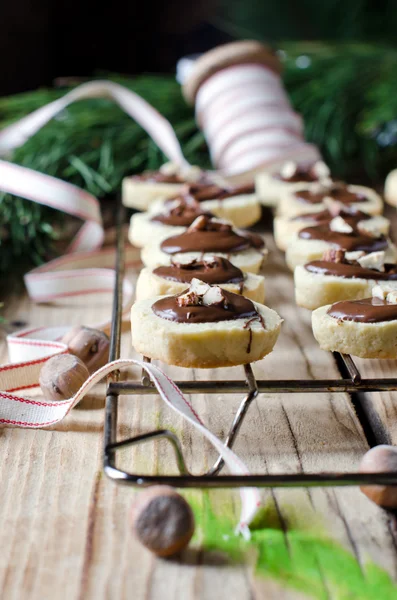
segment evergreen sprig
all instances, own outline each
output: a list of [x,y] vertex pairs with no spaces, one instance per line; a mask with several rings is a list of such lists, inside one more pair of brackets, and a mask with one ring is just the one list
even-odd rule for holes
[[[387,171],[397,165],[397,49],[370,44],[300,43],[281,43],[285,85],[295,108],[304,118],[307,139],[318,144],[336,176],[357,181],[381,182]],[[12,161],[77,184],[100,198],[116,193],[125,175],[159,167],[166,159],[141,128],[110,100],[93,99],[76,102],[13,153]],[[47,259],[54,253],[53,242],[61,229],[62,215],[56,211],[9,195],[0,195],[0,273],[5,273],[19,264],[22,269]],[[186,105],[174,77],[149,75],[136,78],[106,76],[137,92],[167,117],[174,127],[187,159],[194,164],[208,166],[208,155],[202,133],[197,130],[192,109]],[[0,129],[46,103],[63,95],[68,88],[37,91],[0,99]]]

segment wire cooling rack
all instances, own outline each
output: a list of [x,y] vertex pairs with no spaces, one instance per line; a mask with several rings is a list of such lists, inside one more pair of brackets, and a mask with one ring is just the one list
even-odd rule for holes
[[[188,471],[179,439],[173,432],[164,429],[152,431],[122,440],[117,440],[118,402],[120,395],[129,395],[135,397],[135,401],[140,402],[140,396],[157,393],[156,389],[143,371],[140,381],[130,380],[119,382],[116,374],[108,384],[106,397],[103,464],[105,473],[115,481],[137,486],[146,486],[160,484],[183,488],[214,488],[261,487],[301,487],[346,486],[368,484],[397,485],[397,473],[340,473],[336,472],[284,474],[219,475],[224,465],[222,458],[219,456],[212,468],[204,475],[193,475]],[[175,382],[182,391],[188,394],[231,394],[240,393],[244,395],[224,443],[227,447],[232,447],[252,401],[261,393],[281,393],[285,394],[302,393],[347,392],[356,393],[370,391],[397,391],[397,378],[366,379],[362,377],[351,356],[340,354],[339,359],[347,376],[339,379],[300,380],[256,380],[250,364],[243,365],[244,378],[240,380],[226,381],[179,381]],[[118,449],[157,440],[166,439],[174,449],[179,475],[146,475],[128,472],[118,468],[116,458]],[[124,253],[124,237],[122,233],[124,210],[120,209],[118,216],[117,254],[116,261],[116,277],[113,302],[110,353],[109,360],[117,360],[120,356],[122,305],[122,284],[125,270]]]

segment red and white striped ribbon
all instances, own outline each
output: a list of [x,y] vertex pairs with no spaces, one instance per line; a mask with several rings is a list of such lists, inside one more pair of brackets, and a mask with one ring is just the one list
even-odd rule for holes
[[196,99],[196,118],[206,137],[209,146],[213,164],[227,174],[241,173],[262,166],[268,169],[272,164],[292,160],[299,164],[312,163],[322,158],[316,146],[304,142],[302,118],[293,111],[282,85],[280,77],[264,65],[256,64],[243,64],[228,67],[217,72],[204,81],[199,88]]
[[[4,161],[0,159],[0,190],[58,210],[82,220],[83,224],[63,256],[30,271],[25,277],[25,282],[30,298],[36,302],[55,302],[67,297],[113,292],[115,283],[115,249],[102,248],[105,234],[98,200],[94,196],[78,187],[41,173]],[[83,84],[61,98],[37,110],[0,132],[0,154],[7,155],[14,149],[21,145],[51,119],[73,102],[85,98],[99,97],[112,99],[142,126],[171,160],[183,166],[188,164],[184,158],[173,128],[166,119],[138,95],[115,83],[104,81],[96,81]],[[14,364],[0,367],[0,377],[6,377],[6,391],[24,389],[38,384],[38,374],[43,362],[55,353],[66,351],[66,347],[58,341],[62,337],[57,330],[43,328],[7,337],[10,359]],[[126,278],[123,283],[123,309],[128,310],[132,303],[133,287]],[[6,418],[2,422],[0,414],[0,422],[30,427],[29,419]],[[128,267],[131,259],[135,261],[136,251],[131,248],[126,251],[126,262]],[[26,399],[20,398],[21,404],[27,406]],[[95,326],[102,328],[108,324],[104,323]],[[45,416],[41,423],[47,422]]]
[[[25,352],[32,359],[24,363],[12,364],[0,368],[0,386],[4,391],[0,392],[0,424],[28,428],[41,428],[55,424],[65,417],[76,404],[101,380],[115,370],[135,366],[143,368],[155,385],[160,396],[166,404],[191,424],[206,437],[223,458],[231,473],[238,475],[249,474],[248,470],[244,463],[213,434],[207,429],[194,409],[171,379],[155,365],[131,359],[121,359],[109,363],[90,376],[73,397],[63,401],[37,400],[20,396],[14,393],[26,387],[37,386],[39,372],[42,365],[50,355],[61,354],[67,352],[66,345],[56,341],[67,329],[61,327],[36,330],[28,330],[20,333],[9,340],[11,354],[20,358],[23,352],[24,342],[31,341],[25,347]],[[253,518],[260,504],[260,498],[257,488],[242,488],[240,492],[242,501],[240,520],[238,530],[244,536],[249,536],[248,525]],[[10,387],[16,380],[14,376],[18,376],[19,388]],[[37,340],[38,334],[43,339]]]
[[[233,474],[247,474],[248,470],[242,461],[205,427],[192,407],[172,380],[154,365],[134,360],[118,360],[108,364],[92,375],[72,398],[62,401],[38,400],[21,395],[22,390],[37,387],[42,366],[51,356],[68,352],[67,346],[60,341],[71,325],[48,328],[36,328],[22,331],[7,337],[10,364],[0,366],[0,425],[27,428],[41,428],[57,423],[101,380],[112,372],[126,367],[137,366],[145,369],[164,401],[206,437],[222,456]],[[104,234],[99,204],[96,198],[77,187],[54,178],[4,161],[0,161],[0,190],[59,210],[84,220],[83,224],[64,256],[33,270],[26,275],[25,281],[29,295],[35,302],[53,302],[72,295],[96,294],[114,289],[115,271],[103,267],[114,266],[115,250],[101,250]],[[0,132],[0,153],[6,154],[22,144],[48,121],[73,101],[89,97],[110,97],[142,125],[170,160],[183,166],[187,165],[172,127],[167,121],[140,97],[119,85],[108,82],[92,82],[80,86],[62,98],[45,106]],[[242,507],[238,531],[249,536],[248,526],[259,506],[259,493],[255,488],[241,489]],[[123,281],[124,309],[128,308],[132,301],[132,287],[128,281]]]

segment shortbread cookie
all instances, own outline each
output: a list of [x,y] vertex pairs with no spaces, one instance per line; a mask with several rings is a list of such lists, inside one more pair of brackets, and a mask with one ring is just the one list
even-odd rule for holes
[[355,185],[348,185],[341,183],[334,183],[328,187],[321,184],[313,184],[311,189],[300,190],[295,192],[287,192],[282,194],[278,207],[278,215],[286,217],[291,217],[307,213],[321,211],[327,208],[327,201],[337,201],[346,207],[353,206],[358,210],[365,212],[372,215],[378,215],[382,213],[383,209],[383,202],[379,195],[373,190],[367,187]]
[[181,192],[174,198],[166,200],[159,199],[153,203],[152,210],[156,211],[163,210],[168,204],[178,200],[186,201],[193,200],[200,203],[201,207],[204,212],[209,212],[219,218],[225,219],[231,222],[235,227],[248,227],[256,223],[261,217],[261,207],[255,192],[255,187],[253,183],[249,183],[244,185],[229,185],[222,180],[219,184],[197,185],[185,186]]
[[339,215],[343,218],[353,215],[362,216],[359,222],[359,226],[362,231],[377,232],[388,235],[390,227],[390,220],[380,215],[372,217],[366,213],[359,211],[352,207],[342,209],[340,205],[337,212],[328,209],[318,212],[309,213],[292,217],[288,217],[276,216],[273,221],[274,235],[275,243],[280,250],[285,251],[289,243],[295,239],[300,230],[309,227],[330,222],[334,217]]
[[[286,263],[292,271],[299,265],[303,265],[314,260],[319,260],[326,251],[333,248],[345,250],[349,252],[360,251],[367,253],[386,251],[386,262],[393,262],[396,254],[396,248],[384,235],[378,234],[376,230],[371,234],[358,227],[357,217],[335,217],[331,222],[312,227],[303,228],[289,244],[286,253]],[[366,225],[368,229],[370,219]]]
[[215,286],[193,279],[189,289],[182,294],[174,296],[162,296],[136,302],[131,311],[132,344],[138,352],[152,359],[157,359],[169,364],[191,368],[211,368],[240,365],[259,360],[272,351],[278,336],[282,320],[276,312],[263,305],[256,303],[242,296],[234,294]]
[[136,175],[124,178],[122,184],[122,201],[125,206],[143,211],[147,210],[152,203],[159,198],[171,198],[178,194],[186,183],[181,175],[164,173],[161,171],[146,172],[140,175]]
[[384,195],[386,202],[392,206],[397,207],[397,169],[395,169],[390,172],[386,178],[385,182]]
[[304,166],[300,166],[294,162],[290,161],[285,163],[277,172],[265,172],[259,173],[256,177],[256,189],[260,202],[266,206],[277,206],[283,193],[294,193],[300,190],[318,189],[318,184],[327,185],[331,185],[332,181],[329,169],[326,164],[321,161]]
[[[373,297],[355,301],[347,300],[324,306],[319,308],[312,313],[312,324],[314,336],[323,350],[335,351],[364,358],[378,358],[393,359],[397,358],[397,304],[377,297]],[[396,299],[396,292],[392,292],[392,296]]]
[[182,233],[192,224],[197,217],[203,215],[211,217],[215,216],[203,209],[200,203],[191,198],[172,200],[164,206],[160,212],[151,212],[137,213],[132,216],[130,221],[129,236],[129,241],[135,246],[139,248],[155,241],[160,241],[168,237]]
[[[296,267],[294,274],[296,303],[300,306],[313,310],[321,306],[343,300],[353,300],[365,298],[371,295],[373,287],[377,285],[385,289],[397,289],[397,265],[384,263],[384,252],[378,252],[373,254],[355,253],[356,258],[347,259],[345,251],[335,250],[330,252],[321,260],[309,262],[303,266]],[[347,253],[347,257],[352,256],[352,254]]]
[[163,265],[169,265],[173,262],[179,263],[211,258],[214,254],[226,258],[244,272],[258,273],[264,261],[267,254],[263,239],[259,235],[235,230],[230,224],[203,216],[201,216],[189,227],[187,231],[177,236],[173,236],[162,241],[145,246],[141,253],[141,259],[145,266],[153,268]]
[[205,260],[194,260],[187,263],[173,263],[168,266],[163,266],[152,269],[145,268],[140,271],[136,286],[136,296],[137,300],[163,295],[172,295],[182,293],[190,284],[194,277],[206,283],[218,285],[222,288],[233,293],[242,295],[256,302],[263,303],[265,299],[265,280],[264,276],[244,273],[226,259],[218,256]]

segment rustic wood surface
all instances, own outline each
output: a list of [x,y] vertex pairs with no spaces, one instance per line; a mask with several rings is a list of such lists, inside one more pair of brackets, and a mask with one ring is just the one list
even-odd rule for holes
[[[307,597],[272,580],[254,577],[251,564],[232,565],[212,553],[202,551],[197,539],[178,561],[157,560],[138,544],[129,531],[128,514],[135,490],[106,480],[101,467],[104,389],[102,385],[61,423],[49,429],[36,431],[13,429],[0,429],[0,459],[1,463],[0,512],[2,526],[0,530],[0,598],[7,600],[38,600],[201,599],[294,599]],[[354,471],[368,446],[360,424],[347,394],[293,394],[287,395],[261,395],[252,405],[234,449],[254,472]],[[352,553],[365,572],[365,562],[370,560],[382,566],[393,578],[397,578],[397,557],[395,543],[386,514],[368,501],[357,488],[329,489],[265,491],[263,495],[265,505],[274,505],[288,545],[289,527],[294,522],[319,527]],[[275,352],[255,366],[255,374],[262,378],[318,378],[339,376],[333,357],[319,350],[311,332],[309,312],[294,307],[292,279],[269,239],[272,257],[266,268],[268,295],[267,302],[286,319]],[[163,405],[157,396],[140,398],[124,397],[120,398],[119,437],[160,427],[170,427],[181,437],[188,466],[197,474],[210,467],[216,456],[210,445]],[[6,317],[37,325],[70,324],[94,324],[110,315],[110,299],[98,298],[87,306],[78,301],[56,306],[33,306],[26,297],[9,297],[6,307]],[[122,450],[119,466],[140,472],[176,472],[175,461],[165,441]],[[190,398],[202,418],[219,437],[224,436],[240,401],[240,396],[201,395]],[[210,497],[214,510],[236,517],[239,509],[238,491],[212,491]],[[241,376],[239,369],[204,371],[166,368],[176,378],[236,378]],[[382,402],[383,414],[376,406],[377,416],[394,441],[397,433],[396,412],[389,397]],[[338,598],[333,583],[324,575],[321,579],[325,598]],[[122,338],[122,357],[133,356],[128,331]],[[6,362],[6,346],[2,340],[0,361]],[[320,574],[326,571],[320,560],[318,567]],[[392,372],[394,364],[382,366]],[[201,492],[192,492],[200,502]]]

